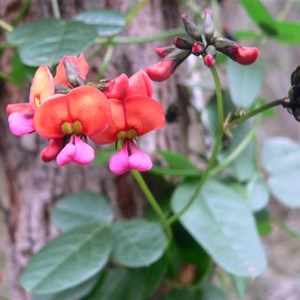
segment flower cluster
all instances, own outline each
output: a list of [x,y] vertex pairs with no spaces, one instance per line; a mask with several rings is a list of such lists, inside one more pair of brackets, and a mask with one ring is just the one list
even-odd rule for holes
[[109,166],[113,173],[120,175],[134,169],[141,171],[149,170],[152,166],[150,157],[138,149],[135,144],[135,138],[156,129],[163,127],[165,123],[164,111],[160,103],[152,98],[153,91],[151,81],[146,73],[141,70],[129,78],[124,74],[104,84],[97,84],[85,83],[89,68],[83,53],[79,57],[73,56],[67,56],[63,57],[56,69],[56,74],[54,78],[47,66],[43,65],[37,69],[32,82],[28,103],[11,104],[7,106],[8,122],[12,133],[19,136],[29,133],[35,132],[42,137],[49,140],[49,144],[41,153],[41,159],[46,162],[56,159],[57,164],[61,166],[74,162],[84,166],[94,160],[94,150],[87,142],[87,138],[101,145],[116,142],[117,146],[121,144],[121,150],[111,157]]
[[162,58],[161,61],[156,64],[147,67],[146,71],[150,78],[155,81],[163,81],[170,77],[178,66],[191,54],[203,58],[204,63],[207,67],[211,67],[215,64],[217,53],[217,51],[221,52],[240,64],[247,65],[254,63],[258,56],[259,52],[256,47],[245,47],[232,40],[222,37],[215,36],[215,28],[211,12],[209,9],[205,9],[203,19],[203,28],[201,28],[192,21],[187,14],[183,14],[182,18],[187,35],[175,38],[172,46],[165,47],[156,49],[156,53]]

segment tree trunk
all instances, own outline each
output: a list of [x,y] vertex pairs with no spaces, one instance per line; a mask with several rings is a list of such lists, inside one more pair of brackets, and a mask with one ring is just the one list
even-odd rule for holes
[[[17,300],[27,299],[28,295],[20,286],[19,280],[21,271],[31,256],[35,253],[50,239],[57,235],[59,231],[49,222],[49,215],[57,199],[64,195],[83,190],[89,190],[98,191],[107,195],[114,207],[117,218],[128,218],[136,216],[142,216],[145,208],[145,200],[130,174],[118,177],[113,176],[106,167],[69,165],[64,167],[57,167],[55,162],[43,163],[39,157],[39,153],[46,143],[35,134],[18,137],[13,136],[7,127],[7,118],[4,112],[7,104],[12,103],[23,102],[28,96],[30,82],[26,83],[26,89],[21,89],[8,82],[1,82],[0,88],[1,110],[1,131],[0,148],[4,163],[6,189],[2,197],[1,207],[4,212],[8,235],[8,254],[12,299]],[[143,137],[140,145],[148,150],[165,149],[179,151],[186,154],[186,144],[188,117],[186,105],[187,99],[185,88],[177,84],[180,80],[178,73],[166,82],[155,85],[155,96],[166,109],[171,103],[178,103],[180,111],[179,122],[167,124],[165,128],[156,133]],[[130,36],[143,36],[158,33],[165,29],[177,27],[180,17],[177,1],[152,0],[148,3],[139,14],[127,27],[123,35]],[[149,44],[137,45],[121,45],[117,46],[114,57],[108,68],[106,78],[112,78],[124,72],[129,75],[158,61],[154,51],[155,46],[169,45],[171,41],[163,41]],[[123,13],[127,12],[136,1],[117,1],[109,0],[103,1],[87,0],[83,1],[71,0],[61,0],[59,4],[63,18],[70,19],[76,13],[90,9],[110,8]],[[51,1],[34,0],[20,23],[27,23],[33,20],[52,17]],[[15,19],[24,1],[18,0],[8,0],[0,3],[0,17],[9,23]],[[9,74],[13,55],[13,50],[5,50],[1,55],[0,68],[4,72]],[[101,57],[92,62],[92,69],[99,68],[101,61]],[[0,38],[4,39],[3,33]]]

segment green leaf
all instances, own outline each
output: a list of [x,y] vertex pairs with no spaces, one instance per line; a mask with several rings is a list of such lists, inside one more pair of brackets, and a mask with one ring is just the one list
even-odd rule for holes
[[24,288],[36,294],[47,294],[60,292],[80,284],[87,280],[99,272],[107,262],[112,248],[113,241],[110,229],[102,225],[95,226],[90,224],[89,226],[78,228],[68,232],[51,241],[43,247],[41,251],[34,255],[24,270],[21,277],[21,283]]
[[[201,246],[212,256],[213,260],[230,273],[238,276],[253,277],[261,273],[266,268],[266,261],[264,252],[258,235],[256,229],[255,221],[248,205],[239,195],[228,187],[215,181],[208,181],[204,186],[201,194],[196,197],[195,201],[189,209],[180,217],[180,221],[186,229]],[[176,188],[172,198],[172,208],[174,213],[178,213],[190,199],[196,187],[194,183],[183,183]]]
[[[227,168],[227,172],[232,176],[240,181],[245,181],[249,179],[253,174],[255,170],[254,153],[254,144],[252,140],[246,147],[235,159]],[[220,161],[226,158],[231,152],[235,150],[238,145],[240,144],[251,129],[251,123],[248,121],[246,121],[231,130],[233,137],[230,141],[228,147],[220,156]]]
[[19,46],[19,51],[22,62],[27,65],[32,66],[37,66],[44,64],[51,66],[59,62],[64,55],[75,55],[79,54],[90,47],[97,36],[97,32],[93,27],[78,21],[72,21],[68,22],[61,20],[50,19],[46,20],[39,20],[20,27],[18,27],[8,34],[8,41]]
[[112,36],[118,34],[123,31],[126,24],[126,18],[121,14],[111,10],[91,10],[82,13],[76,16],[75,19],[83,22],[90,25],[94,25],[97,31],[100,36]]
[[271,192],[280,202],[289,207],[294,208],[300,208],[300,186],[299,182],[300,174],[300,169],[296,170],[292,170],[284,171],[283,172],[270,175],[268,181],[268,185]]
[[167,167],[156,166],[151,169],[150,173],[163,176],[166,175],[176,177],[200,177],[201,173],[196,167],[187,157],[180,153],[169,151],[159,151],[158,154],[160,156],[164,159],[167,165]]
[[92,290],[96,283],[99,276],[95,276],[90,279],[70,289],[68,289],[62,292],[53,294],[45,295],[34,296],[31,300],[76,300],[80,299],[86,295]]
[[182,154],[177,152],[167,151],[159,151],[158,154],[164,158],[169,167],[174,169],[193,170],[197,171],[197,169],[195,165],[185,156]]
[[[226,171],[230,173],[230,175],[236,178],[240,181],[244,181],[249,179],[252,175],[255,169],[254,154],[254,146],[252,141],[235,159],[229,166]],[[247,121],[240,124],[235,128],[232,129],[233,138],[223,139],[223,148],[221,153],[218,158],[221,162],[233,151],[236,149],[236,148],[245,137],[251,129],[251,123]],[[216,99],[215,94],[204,108],[202,112],[202,121],[204,125],[208,131],[213,141],[217,130],[217,114]],[[225,91],[221,94],[223,95],[224,111],[224,116],[228,115],[228,113],[236,111],[236,107],[232,104],[229,92]]]
[[267,205],[269,198],[269,194],[267,186],[263,178],[260,174],[256,173],[253,173],[255,174],[251,177],[246,186],[247,195],[248,197],[249,203],[253,211],[258,211],[265,207]]
[[[160,260],[148,267],[132,269],[128,269],[129,271],[128,294],[127,300],[149,299],[152,294],[159,285],[167,269],[167,263],[168,261],[166,256],[163,256]],[[125,298],[121,299],[125,300]]]
[[269,13],[265,6],[258,0],[240,0],[240,4],[241,3],[251,19],[255,22],[266,35],[273,36],[277,34],[277,32],[275,22],[271,15]]
[[108,300],[125,300],[124,295],[126,292],[129,275],[126,269],[120,268],[109,269],[104,275],[104,278],[102,278],[92,292],[86,297],[82,300],[101,300],[99,299]]
[[261,159],[264,169],[268,172],[272,174],[279,173],[279,176],[283,172],[287,173],[294,170],[300,170],[300,145],[294,141],[288,138],[284,137],[278,137],[274,138],[270,138],[263,144],[262,149]]
[[247,108],[253,104],[255,100],[258,96],[264,79],[264,71],[261,65],[257,61],[253,64],[247,66],[243,66],[229,59],[228,58],[226,65],[226,71],[228,79],[229,89],[233,103],[238,107]]
[[57,203],[51,215],[51,221],[60,228],[65,231],[78,227],[90,224],[104,223],[105,224],[111,223],[113,219],[113,212],[111,207],[106,198],[102,195],[98,193],[85,191],[86,192],[82,192],[70,195],[60,199]]
[[227,297],[216,287],[210,284],[206,285],[202,288],[201,295],[199,299],[200,300],[227,300]]
[[101,299],[124,300],[141,300],[148,299],[160,282],[166,270],[167,262],[166,256],[154,264],[147,268],[128,269],[116,268],[108,270],[108,272],[104,273],[104,277],[90,294],[83,300],[97,300]]
[[182,288],[174,288],[176,289],[172,289],[167,296],[162,299],[165,300],[197,300],[199,299],[199,295],[197,295],[195,291],[190,290]]
[[156,223],[149,222],[145,220],[131,220],[127,221],[124,221],[114,224],[113,231],[115,238],[115,246],[113,252],[113,259],[124,266],[131,267],[141,267],[148,266],[157,261],[162,256],[167,245],[167,239],[161,227]]
[[274,38],[278,43],[291,44],[299,45],[300,43],[300,34],[299,36],[300,28],[300,23],[290,22],[277,21],[276,24],[277,34]]

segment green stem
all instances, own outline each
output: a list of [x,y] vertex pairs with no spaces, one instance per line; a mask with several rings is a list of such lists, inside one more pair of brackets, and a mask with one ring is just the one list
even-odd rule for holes
[[261,118],[257,117],[254,125],[245,137],[239,144],[221,163],[211,170],[209,176],[212,177],[216,176],[218,174],[222,171],[236,159],[247,146],[251,141],[254,137],[258,128],[259,127]]
[[141,189],[148,201],[151,206],[161,221],[164,227],[168,237],[169,243],[172,239],[172,233],[171,228],[164,213],[157,202],[151,191],[140,173],[141,172],[135,171],[137,170],[132,170],[131,172],[135,178]]
[[111,60],[112,59],[115,48],[115,45],[111,43],[109,44],[104,57],[100,68],[97,76],[97,80],[100,80],[103,76],[109,63]]
[[223,103],[221,85],[219,77],[216,69],[217,68],[213,67],[210,69],[214,79],[216,89],[217,103],[218,128],[216,139],[213,147],[212,152],[205,169],[200,180],[197,185],[196,188],[188,202],[183,208],[183,209],[176,214],[170,217],[168,220],[169,225],[170,225],[179,219],[181,215],[187,211],[197,198],[200,193],[203,186],[205,182],[209,176],[209,174],[213,167],[222,142],[223,132],[224,112],[223,107]]
[[[174,37],[178,35],[182,35],[184,33],[183,31],[178,29],[173,29],[175,30],[171,30],[165,31],[161,33],[153,35],[141,37],[120,37],[118,36],[113,39],[112,43],[115,44],[142,44],[159,40],[165,40],[163,39]],[[107,43],[107,39],[105,38],[97,38],[95,41],[96,44],[105,44]]]
[[2,28],[7,31],[9,32],[13,31],[13,27],[9,24],[3,20],[1,18],[0,20],[0,28]]
[[266,104],[245,114],[238,118],[237,118],[230,122],[229,123],[225,128],[229,130],[234,127],[238,124],[245,121],[246,120],[269,109],[271,108],[282,104],[283,99],[279,99],[272,102]]
[[13,24],[15,26],[17,26],[21,20],[24,15],[25,15],[29,8],[31,3],[31,0],[25,0],[20,9],[19,8],[19,12],[16,18],[14,19]]
[[147,3],[150,0],[142,0],[141,2],[134,6],[132,10],[130,10],[126,17],[126,22],[127,24],[132,21],[132,20],[140,11]]

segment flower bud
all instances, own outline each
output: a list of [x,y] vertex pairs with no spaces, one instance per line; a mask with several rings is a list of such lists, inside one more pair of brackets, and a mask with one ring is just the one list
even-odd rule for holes
[[161,60],[161,61],[156,64],[149,66],[146,68],[146,72],[151,79],[155,81],[163,81],[167,79],[173,74],[175,70],[191,53],[191,51],[187,50],[175,49],[175,50]]
[[192,48],[194,41],[188,36],[186,37],[178,37],[174,38],[173,42],[176,47],[176,48],[185,50],[190,49]]
[[192,54],[196,55],[194,56],[199,56],[202,52],[203,51],[203,47],[197,42],[196,41],[193,45],[192,50]]
[[170,54],[172,51],[176,49],[175,46],[172,45],[167,47],[156,48],[155,51],[161,58],[163,58]]
[[198,41],[202,42],[202,32],[200,28],[189,18],[187,14],[183,14],[182,17],[183,22],[185,27],[185,30],[189,36],[190,36],[194,39]]
[[233,60],[243,65],[247,65],[251,64],[255,62],[259,54],[259,50],[255,47],[246,47],[242,46],[235,42],[225,38],[219,37],[218,38],[214,38],[212,42],[216,49],[221,52],[228,56]]
[[207,44],[209,44],[211,43],[211,39],[213,38],[215,30],[215,26],[214,23],[210,9],[206,8],[204,11],[203,22],[204,34]]
[[291,76],[291,83],[292,87],[294,85],[300,85],[300,66],[299,66],[295,69],[297,70],[294,70]]
[[206,66],[210,68],[211,67],[215,64],[216,58],[216,54],[217,54],[216,50],[214,46],[211,45],[207,47],[205,51],[204,62]]
[[63,62],[66,72],[67,79],[70,84],[74,87],[81,86],[79,85],[84,85],[84,82],[80,76],[79,76],[77,68],[73,65],[71,61],[66,57]]

